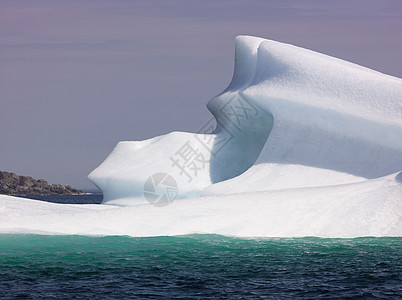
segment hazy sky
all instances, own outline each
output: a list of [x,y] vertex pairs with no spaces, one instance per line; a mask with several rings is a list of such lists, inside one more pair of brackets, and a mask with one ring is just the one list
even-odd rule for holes
[[254,35],[300,46],[354,62],[391,75],[402,77],[402,0],[315,0],[297,1],[293,0],[261,1],[256,0],[232,1],[191,1],[187,0],[159,1],[70,1],[10,1],[0,0],[0,169],[47,180],[51,183],[67,183],[83,189],[95,188],[85,176],[103,161],[119,140],[141,140],[175,130],[196,131],[211,117],[205,106],[209,99],[223,90],[232,78],[235,36],[243,34]]

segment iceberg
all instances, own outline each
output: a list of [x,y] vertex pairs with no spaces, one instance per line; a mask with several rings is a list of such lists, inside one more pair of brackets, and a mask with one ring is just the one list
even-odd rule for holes
[[402,80],[338,59],[291,45],[255,37],[239,36],[236,41],[234,74],[229,86],[206,105],[213,116],[197,133],[176,132],[142,141],[121,141],[102,164],[89,174],[89,178],[100,188],[104,196],[102,205],[80,205],[58,204],[0,195],[0,233],[20,233],[148,236],[179,235],[198,233],[218,234],[245,237],[302,237],[307,236],[344,238],[368,236],[402,236]]
[[[126,205],[138,205],[150,203],[169,203],[173,200],[200,196],[312,187],[320,187],[354,183],[389,175],[402,170],[402,80],[349,62],[295,46],[250,36],[238,36],[236,40],[234,74],[229,86],[220,94],[210,100],[207,106],[214,118],[205,124],[198,133],[175,132],[143,141],[128,141],[120,142],[105,161],[89,175],[90,180],[104,193],[103,204]],[[170,185],[162,182],[164,176],[170,179]]]

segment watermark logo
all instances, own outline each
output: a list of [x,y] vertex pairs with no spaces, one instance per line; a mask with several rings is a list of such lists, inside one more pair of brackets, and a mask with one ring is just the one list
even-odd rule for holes
[[[193,137],[181,145],[176,150],[169,158],[171,163],[171,167],[175,169],[175,175],[182,177],[190,184],[198,176],[203,173],[205,169],[209,169],[209,165],[213,156],[216,158],[219,152],[228,145],[233,140],[247,134],[247,130],[259,119],[259,109],[240,92],[228,100],[220,109],[221,121],[218,125],[216,118],[210,118]],[[170,175],[166,173],[156,173],[147,179],[144,185],[144,195],[148,202],[156,206],[163,206],[168,205],[175,200],[178,194],[178,186],[176,180]],[[241,132],[246,127],[246,132]]]
[[205,168],[206,162],[205,158],[202,152],[195,148],[191,146],[188,140],[180,149],[176,152],[174,157],[169,157],[172,162],[172,166],[177,167],[180,171],[180,177],[184,174],[187,178],[189,183],[191,182],[193,178],[192,176],[197,176],[199,171],[203,170]]
[[[259,116],[259,111],[242,93],[238,93],[227,101],[220,109],[220,113],[227,121],[226,125],[220,123],[218,135],[213,135],[218,125],[215,118],[209,119],[194,136],[196,141],[195,145],[200,144],[211,154],[215,156],[238,135],[242,132],[242,128],[249,126]],[[210,160],[204,156],[203,152],[198,149],[196,145],[194,148],[194,141],[187,140],[170,158],[173,167],[180,171],[179,175],[187,178],[188,183],[192,182],[194,178],[205,169]]]
[[144,196],[149,203],[158,206],[164,206],[168,205],[173,202],[176,198],[178,194],[178,186],[176,180],[170,175],[166,173],[156,173],[149,177],[146,181],[144,185]]
[[257,117],[259,113],[258,109],[240,93],[236,95],[229,101],[220,109],[221,114],[225,116],[236,128],[239,131],[241,131],[243,125],[253,119]]
[[221,150],[235,137],[232,133],[223,126],[221,126],[221,130],[218,136],[214,138],[212,134],[215,130],[217,126],[216,119],[212,117],[201,129],[196,135],[194,135],[195,139],[203,145],[211,154],[216,156],[220,150]]

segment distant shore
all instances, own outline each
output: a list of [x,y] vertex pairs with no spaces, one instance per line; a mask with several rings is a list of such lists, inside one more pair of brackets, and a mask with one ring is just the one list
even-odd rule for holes
[[32,177],[19,175],[10,172],[0,171],[0,194],[24,196],[29,195],[60,195],[85,194],[84,192],[66,184],[49,184],[46,180],[42,179],[36,179]]

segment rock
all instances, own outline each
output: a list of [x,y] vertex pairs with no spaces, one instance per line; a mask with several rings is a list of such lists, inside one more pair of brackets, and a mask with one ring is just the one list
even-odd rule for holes
[[46,195],[69,194],[82,194],[83,192],[69,185],[63,184],[48,184],[47,180],[41,179],[37,180],[29,176],[20,176],[13,173],[9,172],[0,171],[0,194],[15,195]]

